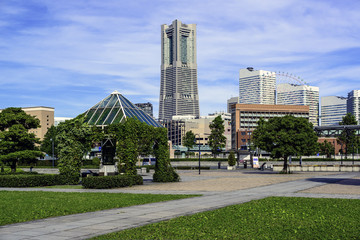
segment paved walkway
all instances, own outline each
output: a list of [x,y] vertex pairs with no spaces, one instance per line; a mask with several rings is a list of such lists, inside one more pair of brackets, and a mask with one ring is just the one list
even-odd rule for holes
[[[316,175],[316,173],[290,176],[269,174],[229,172],[207,172],[199,176],[190,172],[181,172],[183,183],[151,184],[145,180],[146,185],[128,189],[100,190],[110,192],[127,192],[176,193],[204,193],[202,197],[148,204],[137,206],[115,209],[51,218],[23,223],[7,225],[0,227],[0,240],[11,239],[84,239],[108,233],[170,219],[176,217],[219,208],[230,205],[242,203],[270,196],[288,196],[334,198],[345,198],[360,199],[360,194],[355,194],[351,192],[339,194],[335,192],[317,193],[314,189],[333,184],[332,191],[338,187],[342,188],[347,185],[360,187],[360,173],[343,173],[339,174],[329,173]],[[250,184],[246,189],[229,186],[227,178],[237,179],[239,175],[246,182],[246,178],[250,182],[261,182],[255,186]],[[225,179],[225,184],[221,190],[216,187],[216,191],[208,191],[204,184],[213,184],[214,178],[218,183]],[[191,184],[188,189],[183,187],[181,191],[174,190],[173,185],[177,185],[198,182],[198,186]],[[65,191],[62,189],[44,189],[48,191]],[[81,189],[67,190],[68,191],[88,191]],[[162,186],[168,186],[170,191],[166,191]],[[263,180],[268,179],[270,184]],[[313,190],[312,192],[303,192]]]

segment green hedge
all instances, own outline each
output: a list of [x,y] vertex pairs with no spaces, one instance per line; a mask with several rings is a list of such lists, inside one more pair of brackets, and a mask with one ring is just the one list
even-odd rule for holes
[[126,187],[134,185],[141,185],[143,184],[143,180],[141,176],[139,175],[130,176],[128,175],[118,175],[114,176],[100,176],[83,178],[82,180],[82,184],[84,188],[97,189],[106,189],[113,188]]
[[55,174],[13,174],[11,175],[0,175],[0,187],[33,187],[46,186],[59,185],[63,185],[67,183],[67,179],[64,176]]
[[[336,159],[336,160],[332,158],[304,158],[303,157],[302,162],[314,161],[321,162],[338,162],[342,160],[340,159]],[[276,161],[283,162],[283,159],[271,159],[259,158],[259,161]],[[345,159],[344,155],[342,161],[353,161],[351,156],[351,158],[350,158],[349,154],[347,159]],[[292,162],[293,161],[299,162],[301,160],[298,158],[292,158]],[[360,161],[355,159],[354,161]],[[289,159],[288,160],[289,162]]]

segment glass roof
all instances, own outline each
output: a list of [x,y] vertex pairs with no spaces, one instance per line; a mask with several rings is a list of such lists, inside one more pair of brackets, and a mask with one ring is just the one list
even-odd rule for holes
[[120,123],[124,121],[127,117],[135,118],[152,126],[157,127],[163,127],[162,125],[155,121],[153,117],[152,117],[136,106],[126,98],[118,92],[114,90],[114,92],[85,112],[85,122],[91,125],[101,126],[105,126],[114,123]]

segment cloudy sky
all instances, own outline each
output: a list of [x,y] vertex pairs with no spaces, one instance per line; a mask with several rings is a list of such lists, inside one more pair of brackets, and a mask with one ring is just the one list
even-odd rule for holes
[[154,114],[158,116],[158,104],[160,81],[160,24],[169,24],[176,19],[188,24],[197,23],[197,56],[200,105],[201,115],[226,110],[226,99],[238,95],[238,81],[239,69],[248,67],[292,74],[311,85],[320,87],[320,96],[338,95],[346,96],[349,91],[360,88],[360,1],[354,0],[186,0],[179,1],[164,0],[17,0],[0,0],[0,108],[10,107],[45,106],[55,107],[55,117],[73,117],[85,111],[116,89],[134,103],[150,101],[154,106]]

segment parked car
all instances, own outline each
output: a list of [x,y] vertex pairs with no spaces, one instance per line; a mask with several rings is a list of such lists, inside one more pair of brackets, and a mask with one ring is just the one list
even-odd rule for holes
[[156,163],[156,158],[144,158],[143,161],[143,165],[142,163],[143,166],[148,165],[155,165]]

